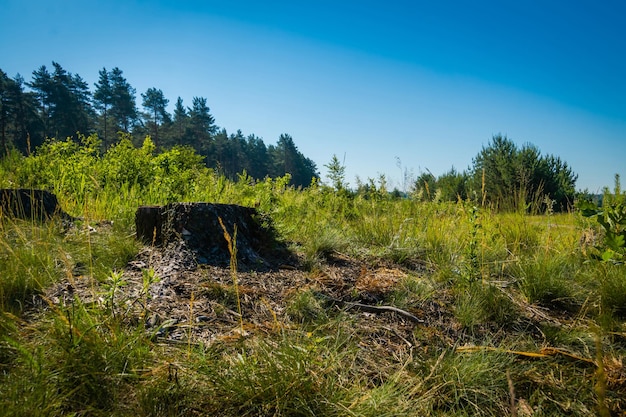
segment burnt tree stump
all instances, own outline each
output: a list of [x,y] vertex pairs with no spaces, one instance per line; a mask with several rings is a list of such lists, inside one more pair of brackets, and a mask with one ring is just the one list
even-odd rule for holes
[[63,211],[60,206],[56,195],[47,191],[38,189],[21,189],[0,189],[0,213],[11,217],[25,219],[31,219],[43,221],[50,219],[54,216],[58,216],[65,220],[74,220],[74,218]]
[[171,203],[164,206],[142,206],[137,209],[135,218],[137,238],[148,244],[163,248],[168,246],[175,247],[182,242],[186,248],[192,251],[198,263],[222,266],[230,265],[230,253],[224,231],[218,219],[221,219],[229,235],[234,239],[234,228],[237,224],[236,246],[238,264],[245,269],[269,267],[279,258],[289,256],[285,246],[276,240],[276,235],[267,218],[262,216],[253,208],[230,204],[200,203]]
[[162,206],[141,206],[137,209],[135,217],[136,231],[137,238],[148,244],[160,245],[162,242],[161,232],[162,228],[161,216]]

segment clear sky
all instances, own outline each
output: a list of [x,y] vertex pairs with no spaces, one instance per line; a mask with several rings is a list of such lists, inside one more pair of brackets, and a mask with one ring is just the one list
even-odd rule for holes
[[438,176],[453,167],[462,172],[496,133],[506,135],[520,146],[530,141],[544,154],[553,154],[566,161],[579,176],[577,188],[595,192],[612,185],[615,172],[626,182],[626,1],[620,0],[379,1],[359,0],[278,1],[222,0],[0,0],[0,68],[12,77],[19,73],[29,82],[33,70],[56,61],[67,71],[78,74],[93,87],[100,69],[119,67],[136,91],[139,107],[142,93],[152,86],[161,89],[173,105],[179,95],[189,107],[194,96],[206,97],[217,124],[232,133],[257,134],[268,144],[275,144],[281,132],[291,134],[301,153],[315,161],[323,178],[334,153],[345,163],[348,181],[354,186],[357,175],[364,181],[382,174],[402,190],[402,170],[417,175],[428,170]]

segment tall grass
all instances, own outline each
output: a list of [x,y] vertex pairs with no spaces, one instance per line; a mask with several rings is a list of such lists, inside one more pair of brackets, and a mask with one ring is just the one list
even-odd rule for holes
[[[598,228],[575,213],[530,215],[521,212],[502,214],[485,207],[475,208],[468,202],[446,203],[395,199],[383,191],[364,195],[337,193],[317,182],[303,191],[288,186],[289,177],[255,180],[243,175],[234,182],[203,166],[186,148],[156,154],[149,140],[139,149],[124,141],[104,156],[95,152],[95,138],[84,138],[82,146],[54,141],[29,158],[13,154],[0,161],[0,187],[42,187],[56,192],[65,211],[82,219],[69,228],[55,220],[43,223],[0,217],[0,409],[7,415],[246,415],[291,416],[311,415],[348,416],[475,415],[488,416],[521,415],[593,415],[601,405],[616,415],[625,410],[626,386],[623,375],[626,274],[623,264],[603,262],[587,256],[581,238]],[[151,340],[140,321],[123,321],[115,314],[114,299],[94,288],[94,299],[105,301],[88,304],[70,296],[61,306],[45,300],[43,290],[63,280],[70,283],[87,278],[105,283],[122,276],[124,267],[140,250],[134,238],[134,214],[138,205],[196,201],[244,204],[270,215],[282,239],[289,241],[311,271],[323,270],[337,253],[369,265],[392,265],[407,272],[379,301],[423,315],[427,321],[397,336],[404,346],[395,350],[378,339],[383,332],[394,333],[392,318],[382,318],[331,309],[312,287],[295,288],[287,299],[282,323],[273,332],[253,334],[231,343],[164,345]],[[549,347],[559,354],[531,356]],[[230,298],[234,306],[236,294],[216,295]],[[601,359],[603,372],[592,363]],[[221,286],[206,291],[224,292]]]

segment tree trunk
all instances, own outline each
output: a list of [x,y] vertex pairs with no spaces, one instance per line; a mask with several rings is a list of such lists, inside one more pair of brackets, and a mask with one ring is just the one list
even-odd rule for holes
[[280,257],[284,258],[290,256],[284,245],[276,241],[276,235],[268,220],[257,213],[254,208],[228,204],[198,203],[172,203],[165,206],[143,206],[138,208],[135,219],[137,238],[145,243],[165,248],[172,244],[182,243],[193,252],[198,263],[222,266],[228,266],[231,259],[229,247],[224,229],[236,249],[238,264],[245,269],[262,267],[266,268]]
[[44,190],[32,189],[0,189],[0,213],[12,217],[26,219],[31,219],[43,221],[47,220],[56,215],[64,219],[71,220],[75,219],[62,210],[58,202],[56,195]]
[[161,222],[161,214],[162,206],[140,206],[137,210],[135,215],[136,233],[137,238],[147,244],[159,245],[163,243],[161,236],[162,227]]

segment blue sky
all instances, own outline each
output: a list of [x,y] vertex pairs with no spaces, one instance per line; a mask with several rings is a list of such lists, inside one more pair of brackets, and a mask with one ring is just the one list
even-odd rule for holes
[[92,86],[101,68],[119,67],[139,95],[151,87],[161,88],[172,105],[180,95],[188,106],[194,96],[206,97],[217,124],[232,133],[238,129],[262,137],[267,145],[275,143],[281,133],[289,133],[302,153],[315,161],[324,180],[327,164],[335,153],[346,165],[347,180],[354,186],[357,174],[364,181],[384,173],[393,185],[403,189],[402,170],[417,176],[427,170],[438,176],[453,167],[462,172],[494,134],[502,133],[520,145],[531,142],[545,154],[561,156],[579,176],[577,187],[594,192],[612,184],[615,172],[626,179],[626,3],[620,0],[598,1],[378,1],[218,1],[78,0],[56,1],[0,0],[0,68],[13,77],[19,72],[27,81],[38,66],[59,62],[66,70],[78,74]]

